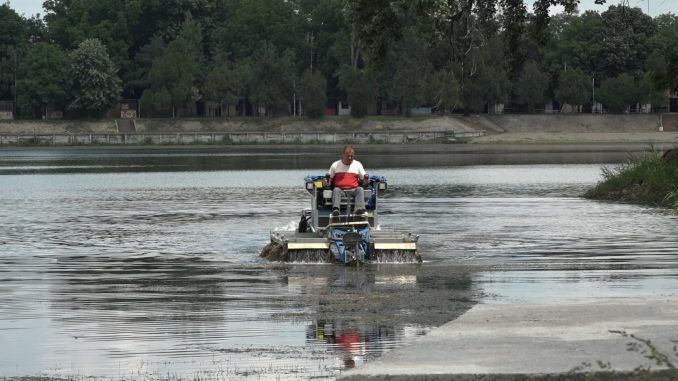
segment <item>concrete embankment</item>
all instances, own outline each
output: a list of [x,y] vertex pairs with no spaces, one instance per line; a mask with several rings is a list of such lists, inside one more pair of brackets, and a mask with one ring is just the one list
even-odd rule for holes
[[[461,380],[509,380],[528,379],[519,375],[561,375],[585,372],[604,371],[630,372],[640,367],[655,370],[668,369],[669,363],[677,361],[675,348],[678,337],[678,300],[668,298],[664,299],[611,299],[540,304],[513,304],[477,305],[457,319],[437,328],[410,344],[390,351],[378,360],[344,374],[342,380],[356,380],[368,378],[380,380],[440,379]],[[564,377],[551,379],[582,379]]]
[[[0,121],[0,144],[25,144],[29,145],[46,144],[67,145],[90,144],[189,144],[212,143],[338,143],[350,142],[357,143],[406,143],[450,141],[452,137],[476,143],[566,143],[597,142],[634,142],[653,143],[678,141],[678,114],[652,115],[608,115],[572,114],[536,115],[505,115],[435,116],[406,118],[402,117],[370,117],[359,119],[344,117],[330,117],[319,120],[303,118],[233,118],[223,119],[211,118],[189,119],[138,119],[131,123],[132,129],[122,130],[116,120],[87,121],[59,120],[33,121]],[[664,131],[658,132],[658,125],[662,123]]]
[[455,133],[454,131],[373,131],[351,132],[319,132],[311,133],[301,132],[295,133],[287,132],[264,132],[252,131],[250,132],[177,132],[173,133],[163,132],[146,133],[142,132],[126,133],[64,133],[0,134],[0,145],[81,145],[104,144],[108,145],[147,144],[179,145],[186,144],[332,144],[351,143],[356,144],[383,143],[398,144],[413,143],[454,142],[460,139],[467,139],[483,136],[485,131]]

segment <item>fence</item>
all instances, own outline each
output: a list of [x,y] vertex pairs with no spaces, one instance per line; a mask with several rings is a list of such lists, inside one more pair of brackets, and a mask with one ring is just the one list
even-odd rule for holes
[[470,132],[438,131],[421,132],[417,131],[395,131],[381,132],[326,133],[286,133],[264,132],[222,132],[142,133],[138,132],[132,133],[86,134],[82,133],[72,134],[0,134],[0,145],[22,144],[41,145],[78,145],[101,144],[113,145],[122,144],[274,144],[304,144],[383,143],[391,143],[395,144],[425,142],[448,142],[463,138],[485,136],[485,131]]

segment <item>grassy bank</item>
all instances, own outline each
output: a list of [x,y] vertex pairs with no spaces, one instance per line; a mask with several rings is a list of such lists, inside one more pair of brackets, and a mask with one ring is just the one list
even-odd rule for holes
[[662,158],[661,154],[649,156],[637,161],[633,161],[615,168],[603,168],[603,174],[604,180],[585,193],[584,197],[594,199],[623,201],[678,209],[678,156],[666,157]]

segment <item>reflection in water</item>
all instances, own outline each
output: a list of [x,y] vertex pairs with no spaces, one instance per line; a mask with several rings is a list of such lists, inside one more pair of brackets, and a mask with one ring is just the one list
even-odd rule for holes
[[[301,182],[304,175],[325,171],[325,153],[296,158],[292,167],[316,170],[262,170],[270,158],[273,168],[288,160],[291,155],[263,156],[249,162],[260,169],[204,172],[138,172],[136,167],[115,174],[106,169],[77,169],[75,173],[24,169],[54,165],[55,150],[21,151],[21,155],[0,155],[0,189],[5,207],[0,208],[0,342],[5,350],[0,357],[0,376],[35,375],[44,372],[53,376],[89,375],[135,379],[167,374],[185,378],[331,378],[346,368],[368,362],[385,352],[463,314],[481,297],[483,302],[530,302],[572,297],[676,295],[678,288],[678,217],[661,210],[639,206],[588,201],[576,196],[600,178],[598,165],[567,165],[443,167],[419,157],[411,165],[430,165],[412,170],[405,154],[397,168],[379,167],[362,158],[374,173],[387,176],[392,186],[383,198],[382,226],[419,233],[424,263],[415,265],[372,265],[359,269],[330,265],[297,265],[261,263],[257,253],[268,242],[270,230],[296,223],[299,211],[309,203]],[[133,165],[174,168],[177,152],[101,149],[101,160],[89,151],[66,150],[59,165]],[[258,156],[245,150],[231,157],[202,151],[206,161],[244,169],[242,155]],[[186,169],[215,168],[195,161]],[[179,152],[190,158],[191,150]],[[336,151],[326,152],[334,160]]]
[[[355,323],[345,323],[341,321],[322,321],[322,320],[310,325],[307,329],[307,338],[309,343],[313,345],[319,343],[326,345],[338,355],[343,360],[343,369],[350,369],[363,364],[364,362],[378,357],[393,347],[388,347],[388,343],[396,343],[396,334],[392,329],[375,325],[371,326],[361,326]],[[403,335],[402,340],[409,339]]]
[[[458,271],[465,278],[464,287],[444,291],[445,295],[456,295],[455,302],[440,303],[435,300],[440,293],[432,293],[427,302],[430,315],[414,309],[408,299],[423,291],[418,282],[419,266],[367,267],[359,270],[332,265],[293,266],[247,265],[180,257],[118,258],[103,255],[50,258],[29,257],[0,260],[2,285],[8,292],[0,294],[0,321],[3,343],[15,349],[0,360],[0,370],[5,374],[23,375],[46,371],[53,375],[88,374],[112,377],[134,373],[165,372],[187,376],[215,377],[219,371],[227,378],[272,376],[293,378],[301,374],[323,377],[334,375],[352,361],[359,364],[380,356],[383,352],[465,311],[470,305],[470,281],[465,272]],[[330,334],[310,340],[309,332],[317,332],[317,321],[336,327],[333,342]]]
[[[200,171],[239,170],[324,168],[336,159],[341,146],[310,145],[306,146],[236,146],[189,147],[53,147],[40,149],[12,148],[3,148],[0,159],[0,174],[47,173],[79,173],[171,171]],[[477,165],[538,164],[576,164],[625,162],[630,156],[644,155],[651,151],[651,147],[643,144],[543,145],[483,145],[481,149],[474,145],[426,145],[376,145],[360,147],[358,154],[362,162],[369,163],[369,168],[392,168],[397,167],[422,168]],[[660,144],[654,148],[659,150],[671,148]]]

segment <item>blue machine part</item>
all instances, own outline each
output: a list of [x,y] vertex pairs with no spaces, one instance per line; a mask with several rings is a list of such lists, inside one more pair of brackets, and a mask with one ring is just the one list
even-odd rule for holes
[[[330,237],[337,250],[336,256],[338,261],[342,263],[346,263],[346,248],[343,241],[343,238],[345,234],[353,232],[349,229],[337,227],[333,227],[335,228],[331,228]],[[360,249],[365,253],[365,258],[367,261],[368,249],[369,251],[370,228],[368,224],[367,226],[358,229],[354,232],[359,233],[362,238],[360,245]]]

